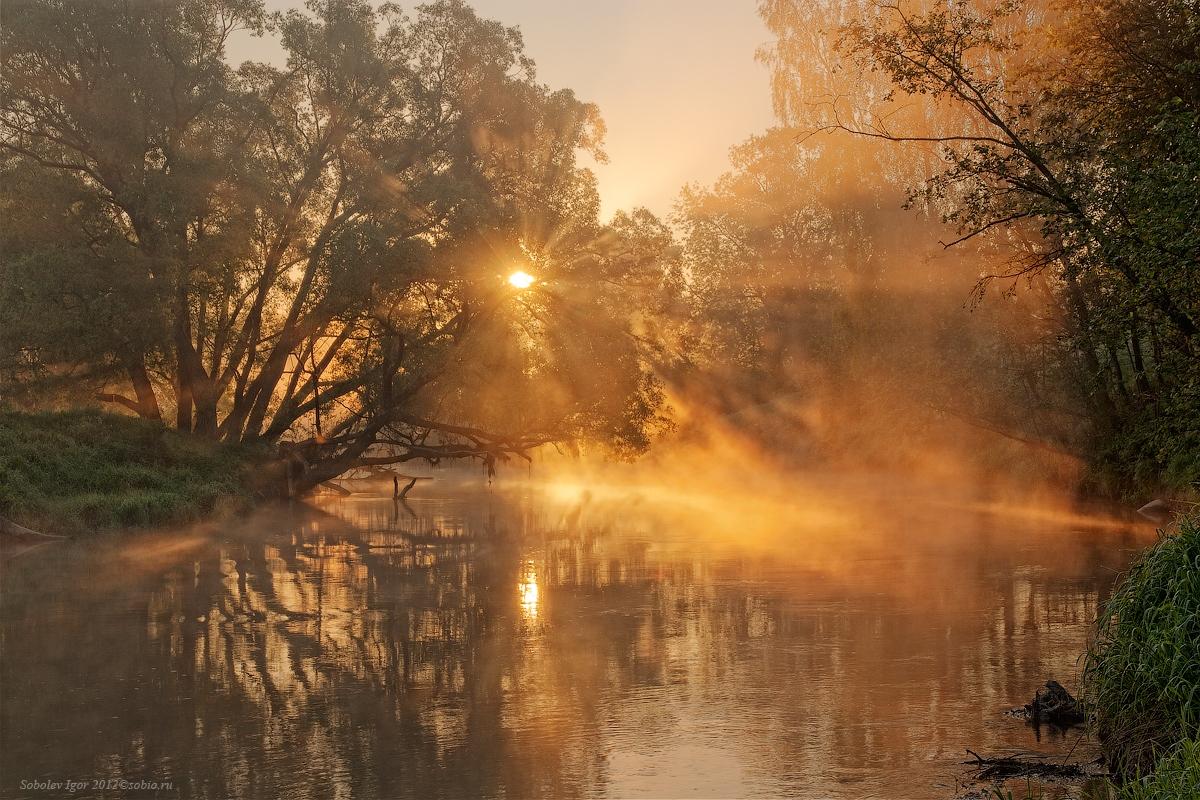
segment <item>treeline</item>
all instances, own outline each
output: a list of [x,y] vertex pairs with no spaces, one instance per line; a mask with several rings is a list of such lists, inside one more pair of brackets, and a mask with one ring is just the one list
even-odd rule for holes
[[778,393],[794,390],[804,419],[829,430],[830,449],[869,452],[881,439],[895,443],[891,459],[973,428],[994,438],[1087,458],[1091,483],[1113,491],[1155,486],[1195,487],[1200,478],[1200,11],[1187,0],[1108,0],[1100,4],[1038,0],[949,4],[919,0],[766,0],[759,7],[776,40],[763,50],[783,126],[736,149],[734,171],[712,188],[685,193],[679,213],[704,328],[727,352],[722,364],[741,364],[735,384]]
[[[461,0],[441,0],[406,14],[361,0],[319,0],[307,12],[267,15],[258,0],[174,0],[136,3],[18,0],[3,5],[0,386],[5,404],[38,407],[99,402],[224,442],[285,443],[307,486],[355,466],[468,457],[490,464],[547,445],[598,443],[624,457],[643,452],[669,423],[668,395],[697,430],[718,418],[793,462],[916,466],[959,475],[967,462],[985,475],[1048,468],[1071,481],[1082,458],[1094,488],[1193,487],[1200,479],[1200,13],[1191,2],[763,0],[759,8],[775,40],[765,48],[780,125],[733,149],[731,171],[711,187],[687,186],[669,221],[638,209],[601,223],[594,176],[576,162],[580,151],[602,158],[603,124],[595,107],[539,83],[516,30],[479,18]],[[287,63],[229,65],[224,52],[231,35],[276,36]],[[537,277],[526,291],[505,282],[518,269]]]

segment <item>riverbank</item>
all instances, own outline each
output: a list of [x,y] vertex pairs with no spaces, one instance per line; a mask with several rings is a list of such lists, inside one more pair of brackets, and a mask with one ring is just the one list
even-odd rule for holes
[[1111,772],[1122,782],[1114,790],[1120,800],[1139,800],[1152,797],[1169,800],[1200,797],[1200,517],[1180,519],[1177,531],[1164,537],[1135,563],[1102,612],[1096,640],[1089,652],[1084,677],[1085,700],[1094,713],[1094,731],[1104,751]]
[[262,455],[250,449],[202,440],[145,420],[89,410],[29,414],[16,412],[0,412],[0,517],[41,532],[71,536],[117,528],[165,525],[191,522],[246,505],[252,498],[249,477]]
[[[1053,779],[1079,785],[1081,797],[1096,800],[1194,800],[1200,797],[1200,516],[1184,515],[1132,563],[1102,607],[1085,658],[1082,687],[1087,729],[1103,757],[1096,761],[1081,759],[1047,763],[1040,758],[977,758],[978,779],[995,781],[990,788],[960,795],[991,800],[1045,800],[1052,795],[1031,786],[1013,791],[1020,781],[1050,775]],[[1106,775],[1099,785],[1091,780],[1096,766]],[[1077,701],[1066,695],[1071,707]]]

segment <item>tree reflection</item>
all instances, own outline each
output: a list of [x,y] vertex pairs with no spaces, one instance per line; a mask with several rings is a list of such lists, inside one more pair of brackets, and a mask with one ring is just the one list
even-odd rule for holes
[[[686,522],[618,506],[564,514],[541,502],[485,497],[461,501],[417,501],[415,517],[395,514],[391,501],[341,501],[324,512],[295,511],[257,518],[222,534],[194,555],[107,580],[129,547],[74,545],[69,559],[46,559],[5,578],[4,775],[21,779],[65,774],[173,779],[187,797],[554,797],[678,793],[737,795],[750,790],[796,796],[861,795],[865,785],[901,771],[927,783],[950,770],[965,746],[1019,744],[1030,737],[1021,726],[995,725],[999,711],[1020,701],[1047,675],[1070,677],[1088,626],[1123,561],[1124,533],[996,532],[986,518],[957,519],[954,545],[941,540],[936,554],[916,541],[877,564],[873,544],[846,536],[835,570],[828,554],[722,551],[699,544]],[[158,539],[145,536],[134,544],[147,553]],[[1030,564],[1030,543],[1048,549]]]

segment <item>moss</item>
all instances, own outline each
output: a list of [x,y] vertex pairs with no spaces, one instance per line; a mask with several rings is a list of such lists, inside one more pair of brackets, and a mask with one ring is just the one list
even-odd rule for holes
[[28,527],[51,532],[71,534],[122,527],[172,524],[197,520],[219,508],[248,500],[248,467],[261,461],[262,454],[243,447],[220,444],[176,432],[149,421],[92,411],[29,414],[0,412],[0,514]]

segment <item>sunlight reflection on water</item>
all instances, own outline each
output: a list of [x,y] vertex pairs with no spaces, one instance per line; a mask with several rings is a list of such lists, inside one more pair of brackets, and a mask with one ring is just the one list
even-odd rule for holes
[[76,776],[170,779],[189,797],[726,797],[945,797],[952,796],[964,749],[1031,748],[1065,753],[1075,737],[1037,740],[1024,724],[1001,716],[1049,676],[1073,683],[1079,655],[1100,603],[1146,532],[1062,516],[913,505],[888,509],[815,506],[812,491],[739,504],[674,490],[629,494],[584,485],[443,494],[411,502],[411,513],[388,499],[360,497],[262,514],[227,528],[79,541],[13,561],[3,575],[3,794],[15,797],[21,779]]
[[527,561],[522,570],[521,580],[518,586],[521,608],[524,615],[529,621],[536,621],[538,615],[539,601],[539,589],[537,579],[536,567],[533,561]]

